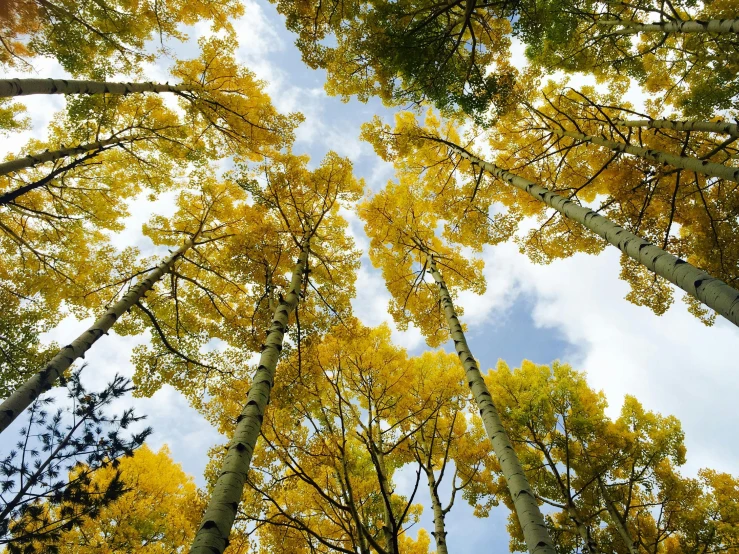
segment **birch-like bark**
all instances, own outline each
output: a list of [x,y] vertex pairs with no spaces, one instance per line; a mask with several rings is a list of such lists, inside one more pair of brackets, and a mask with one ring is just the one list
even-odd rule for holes
[[[375,455],[377,459],[378,465],[377,469],[379,486],[380,486],[383,499],[383,507],[384,521],[383,530],[385,537],[385,548],[387,554],[398,554],[397,541],[397,533],[390,504],[391,493],[389,484],[387,478],[387,471],[382,448],[382,444],[380,441],[380,447],[375,450]],[[374,448],[374,442],[370,441],[371,447]]]
[[558,211],[569,219],[576,221],[600,236],[630,257],[691,295],[739,327],[739,291],[718,279],[626,230],[599,214],[526,179],[502,169],[471,154],[456,144],[434,137],[426,138],[446,145],[469,161]]
[[583,552],[586,552],[590,554],[598,554],[597,545],[591,534],[589,526],[585,525],[581,520],[574,505],[568,499],[568,505],[565,506],[565,511],[567,515],[573,522],[583,542]]
[[[109,146],[120,144],[126,142],[133,142],[137,138],[125,137],[114,137],[78,146],[43,152],[27,156],[2,163],[0,163],[0,176],[13,172],[32,167],[45,163],[57,161],[61,159],[79,154],[102,150]],[[8,202],[3,194],[0,198],[0,204]]]
[[598,25],[611,27],[615,27],[619,26],[624,27],[613,32],[613,34],[619,34],[624,35],[642,33],[709,33],[724,34],[739,33],[739,19],[717,19],[713,20],[697,20],[679,21],[659,23],[639,23],[631,21],[611,20],[598,20]]
[[682,169],[739,183],[739,168],[730,167],[717,163],[699,159],[671,154],[657,150],[630,145],[596,136],[582,134],[577,132],[550,128],[549,131],[556,135],[570,137],[585,143],[590,143],[605,147],[617,152],[623,152],[662,164],[667,164],[677,168]]
[[626,127],[637,127],[657,129],[668,129],[687,132],[688,131],[695,131],[710,132],[729,135],[735,137],[739,137],[739,125],[733,123],[721,122],[693,121],[676,121],[664,119],[645,119],[643,120],[615,120],[614,123],[619,126]]
[[628,549],[630,554],[639,554],[639,546],[638,541],[635,541],[626,527],[624,522],[609,497],[606,489],[600,477],[597,478],[597,479],[602,498],[606,505],[606,508],[618,532]]
[[447,532],[445,530],[445,515],[438,495],[438,491],[436,485],[436,481],[433,472],[433,468],[429,467],[426,471],[434,518],[434,532],[431,534],[434,536],[437,548],[437,554],[448,554],[446,539]]
[[67,95],[78,94],[113,94],[126,95],[134,93],[150,92],[154,93],[191,91],[193,87],[189,85],[170,85],[166,83],[142,82],[138,83],[122,82],[106,82],[83,80],[51,79],[0,79],[0,97],[10,97],[41,94],[63,94]]
[[60,376],[79,358],[84,358],[84,355],[100,337],[106,334],[120,317],[137,303],[163,276],[171,271],[175,261],[193,245],[192,239],[188,239],[184,244],[166,259],[143,280],[133,287],[117,302],[104,313],[97,321],[70,344],[64,347],[43,369],[31,377],[5,400],[0,405],[0,432],[4,431],[30,404],[44,392],[53,386]]
[[470,351],[461,325],[458,319],[450,294],[432,255],[427,253],[429,270],[439,289],[440,300],[456,350],[465,371],[467,381],[477,405],[487,433],[492,442],[494,452],[498,460],[512,498],[528,551],[532,554],[555,554],[554,546],[546,528],[544,520],[534,495],[505,429],[477,364]]
[[289,290],[285,298],[280,298],[260,357],[259,364],[247,396],[247,402],[239,417],[216,483],[211,494],[210,500],[190,550],[190,554],[221,554],[228,544],[228,539],[241,499],[251,460],[260,432],[275,376],[275,372],[290,314],[297,308],[308,258],[309,243],[306,239],[293,271]]

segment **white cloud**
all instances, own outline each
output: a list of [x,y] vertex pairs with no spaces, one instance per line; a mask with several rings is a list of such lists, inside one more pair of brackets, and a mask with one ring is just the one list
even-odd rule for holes
[[[535,307],[532,316],[537,325],[563,333],[571,347],[571,356],[563,361],[587,372],[590,387],[605,392],[610,404],[609,415],[617,416],[625,394],[632,394],[650,410],[676,416],[683,423],[688,451],[687,473],[693,473],[700,467],[709,466],[723,471],[736,472],[739,447],[726,437],[733,436],[734,404],[739,392],[739,375],[736,371],[735,352],[739,331],[728,321],[721,319],[710,329],[689,314],[680,300],[683,291],[676,292],[677,303],[661,318],[646,308],[633,305],[624,299],[629,286],[618,278],[620,252],[610,246],[599,256],[578,255],[544,266],[534,265],[510,243],[485,250],[486,276],[495,280],[489,287],[498,290],[491,302],[491,309],[496,310],[496,298],[520,293],[533,297]],[[475,326],[491,314],[481,316],[473,309],[471,316]],[[475,300],[465,298],[465,306],[474,306]]]
[[[487,322],[511,309],[513,302],[525,296],[534,302],[533,319],[538,326],[563,334],[571,344],[570,364],[587,371],[590,386],[605,391],[611,404],[611,414],[617,413],[624,394],[633,393],[647,408],[676,416],[683,422],[688,447],[689,473],[704,465],[736,473],[739,448],[732,439],[736,418],[732,409],[739,392],[739,381],[734,356],[739,332],[723,320],[713,328],[705,328],[679,304],[661,318],[622,299],[628,287],[618,279],[618,252],[611,247],[598,257],[581,255],[546,266],[534,266],[511,244],[485,248],[487,291],[482,297],[462,292],[458,301],[466,310],[465,321],[475,330],[483,329]],[[235,23],[239,40],[238,59],[268,83],[267,89],[278,109],[284,112],[299,110],[306,115],[306,122],[298,129],[296,151],[336,149],[341,155],[349,155],[372,189],[379,189],[393,173],[391,165],[375,158],[368,146],[358,141],[359,125],[368,118],[358,109],[345,119],[334,110],[337,100],[327,98],[320,85],[284,64],[275,62],[279,56],[293,61],[299,58],[283,34],[281,17],[274,17],[274,7],[246,0],[246,15]],[[128,399],[156,430],[150,444],[155,448],[167,442],[174,458],[201,483],[209,446],[222,442],[222,438],[173,388],[165,386],[149,399]],[[103,386],[116,372],[129,376],[134,372],[129,360],[131,349],[147,337],[120,337],[112,333],[91,349],[84,380],[91,388]],[[389,296],[382,279],[365,255],[357,279],[356,315],[368,326],[390,321],[387,311]],[[450,540],[457,541],[459,551],[470,551],[471,543],[489,544],[491,531],[501,551],[504,531],[498,509],[490,522],[470,518],[469,511],[457,506],[450,516]],[[34,122],[34,131],[0,140],[1,151],[12,151],[31,136],[42,138],[52,114],[65,106],[62,96],[40,96],[24,98]],[[116,244],[146,244],[140,234],[140,225],[154,211],[171,211],[172,196],[162,195],[156,204],[136,203],[125,232],[116,237]],[[65,345],[87,327],[91,321],[77,322],[68,318],[47,337]],[[392,325],[394,342],[410,349],[420,348],[424,341],[415,327],[401,333]],[[347,215],[358,244],[366,253],[367,240],[355,215]],[[163,64],[146,68],[147,78],[165,80],[169,77]],[[64,76],[59,67],[44,61],[38,72],[45,76]],[[523,46],[514,39],[514,63],[524,64]],[[398,473],[398,489],[407,492],[411,474]],[[196,27],[192,37],[207,33],[206,27]],[[577,77],[572,84],[578,86],[586,82]],[[423,521],[430,528],[428,508]],[[629,91],[628,100],[639,100]],[[428,498],[422,489],[419,499]]]
[[[497,263],[486,263],[483,273],[486,283],[486,289],[484,294],[478,295],[468,291],[458,291],[456,304],[464,310],[463,322],[472,327],[479,326],[488,321],[497,314],[504,312],[510,308],[520,291],[520,286],[513,274]],[[492,247],[486,246],[483,252],[483,259],[489,259],[493,256]]]

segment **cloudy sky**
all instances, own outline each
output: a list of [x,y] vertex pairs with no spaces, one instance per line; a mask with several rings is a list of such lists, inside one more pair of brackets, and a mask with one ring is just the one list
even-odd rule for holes
[[[721,318],[709,329],[688,313],[679,300],[663,317],[624,301],[629,286],[619,279],[619,251],[610,247],[597,257],[580,254],[547,266],[533,265],[512,243],[485,248],[487,291],[482,298],[466,293],[461,295],[471,348],[485,370],[501,359],[517,367],[523,358],[546,364],[557,358],[587,372],[590,386],[606,393],[612,415],[617,415],[625,394],[633,394],[650,410],[677,416],[683,423],[688,451],[687,475],[694,475],[701,466],[739,474],[739,444],[732,439],[738,422],[734,405],[739,394],[739,376],[736,361],[739,330]],[[377,113],[389,118],[393,115],[376,100],[366,104],[327,97],[323,89],[324,73],[305,68],[281,17],[270,3],[246,1],[246,16],[236,24],[240,43],[239,60],[266,81],[269,94],[280,111],[301,111],[307,118],[298,130],[295,151],[309,153],[316,163],[331,149],[353,160],[357,176],[364,177],[371,189],[381,188],[394,172],[376,156],[369,145],[359,140],[359,126]],[[223,440],[172,388],[166,386],[151,398],[133,400],[138,412],[146,414],[154,432],[149,444],[154,448],[167,443],[175,460],[201,484],[209,447]],[[478,548],[503,552],[507,544],[505,529],[506,508],[501,507],[487,520],[474,519],[469,508],[460,504],[450,513],[448,542],[452,551],[463,552]],[[132,375],[129,352],[142,338],[110,336],[87,355],[86,381],[92,387],[103,385],[115,372]],[[360,272],[354,306],[357,316],[370,326],[386,321],[388,296],[379,273],[372,269],[365,254]],[[50,116],[64,105],[62,97],[29,97],[27,103],[34,130],[0,141],[1,154],[13,153],[30,136],[42,137]],[[115,239],[118,244],[135,244],[151,252],[151,245],[140,233],[140,225],[151,213],[171,211],[171,197],[164,196],[150,206],[138,204],[125,233]],[[47,337],[65,345],[90,323],[68,319]],[[424,348],[418,331],[394,332],[395,341],[415,354]],[[44,62],[37,64],[38,77],[58,77],[64,75],[56,63]],[[348,214],[358,246],[366,251],[367,241],[358,219]],[[147,73],[150,80],[167,80],[166,66],[152,66]],[[182,58],[194,55],[192,43],[177,48]],[[190,31],[192,41],[208,29],[204,25]],[[422,522],[427,529],[432,529],[430,513],[427,509]],[[401,490],[408,485],[408,475],[398,475]],[[428,497],[422,490],[420,500],[428,505]]]

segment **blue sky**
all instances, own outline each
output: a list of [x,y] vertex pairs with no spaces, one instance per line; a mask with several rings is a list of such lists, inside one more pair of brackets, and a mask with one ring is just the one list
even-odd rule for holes
[[[739,343],[739,330],[721,319],[710,329],[688,314],[677,292],[675,305],[661,318],[624,300],[629,287],[619,279],[619,252],[610,247],[597,257],[580,254],[545,266],[534,265],[510,243],[484,249],[488,290],[482,297],[461,293],[459,303],[464,307],[470,345],[484,371],[502,358],[515,367],[525,358],[544,364],[559,359],[587,372],[591,387],[606,392],[612,416],[617,416],[624,394],[633,394],[650,410],[677,416],[683,423],[689,453],[685,474],[694,475],[701,466],[739,474],[739,444],[732,439],[739,419],[734,405],[739,394],[739,373],[736,368],[736,350]],[[388,119],[393,115],[375,99],[367,104],[327,97],[323,90],[324,72],[307,69],[274,7],[265,1],[247,0],[245,17],[237,23],[240,61],[267,82],[267,90],[280,111],[302,111],[307,118],[298,131],[294,151],[309,154],[317,164],[330,148],[353,159],[356,174],[377,190],[393,175],[392,168],[376,156],[369,145],[359,141],[359,126],[377,113]],[[176,391],[166,386],[151,398],[133,400],[138,412],[147,414],[155,432],[149,444],[154,448],[167,442],[176,461],[201,484],[209,447],[223,440]],[[507,551],[506,507],[495,508],[489,520],[473,519],[470,510],[459,501],[447,520],[451,551]],[[115,372],[132,375],[129,352],[146,337],[120,337],[112,335],[89,353],[86,380],[91,387],[101,385]],[[389,320],[386,312],[388,296],[379,273],[372,269],[365,254],[358,280],[358,295],[353,304],[357,315],[369,326]],[[137,244],[151,251],[151,245],[140,234],[141,223],[156,211],[168,211],[172,198],[164,196],[151,206],[137,205],[125,232],[116,240],[121,244]],[[22,138],[41,137],[51,115],[63,106],[63,98],[33,97],[26,102],[35,127]],[[91,322],[68,319],[47,337],[65,345]],[[418,354],[424,347],[419,332],[412,330],[393,333],[397,343]],[[366,252],[367,243],[360,220],[347,213],[358,246]],[[38,63],[38,76],[61,77],[62,72],[55,62]],[[148,80],[169,80],[165,66],[147,68]],[[17,152],[18,136],[0,140],[2,154]],[[397,476],[399,490],[410,487],[409,476],[404,472]],[[431,531],[431,513],[427,507],[421,523]],[[192,45],[177,49],[185,57],[193,55]],[[191,34],[192,41],[207,27],[198,25]],[[420,500],[428,506],[428,495],[421,489]],[[513,49],[521,62],[521,48]]]

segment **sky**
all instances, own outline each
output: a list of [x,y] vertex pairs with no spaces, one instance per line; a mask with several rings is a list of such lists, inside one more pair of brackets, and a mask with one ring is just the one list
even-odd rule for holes
[[[611,417],[617,417],[625,394],[635,395],[648,410],[674,415],[683,423],[688,461],[682,473],[694,476],[702,466],[739,474],[739,443],[731,438],[739,422],[735,405],[739,392],[739,374],[736,365],[739,330],[721,318],[710,329],[688,313],[676,292],[676,303],[662,316],[624,300],[629,285],[619,279],[619,252],[610,246],[597,257],[580,254],[545,265],[534,265],[511,243],[486,247],[483,252],[487,290],[481,297],[464,291],[457,302],[464,308],[470,346],[484,372],[503,358],[512,368],[525,359],[544,364],[559,359],[586,373],[590,387],[605,392]],[[370,145],[359,140],[360,125],[378,113],[387,120],[393,116],[377,99],[365,104],[328,97],[323,89],[324,72],[307,69],[274,7],[265,1],[247,0],[245,16],[235,24],[240,45],[237,57],[263,80],[276,107],[283,112],[300,110],[306,121],[298,128],[294,152],[309,154],[316,165],[330,149],[353,160],[356,175],[365,179],[369,188],[379,190],[393,175],[393,168],[375,155]],[[148,444],[154,449],[168,443],[173,458],[201,485],[209,447],[225,441],[173,388],[166,386],[149,398],[127,399],[155,430]],[[504,551],[507,545],[506,507],[496,508],[487,520],[473,518],[471,509],[459,501],[447,520],[450,551]],[[390,321],[386,310],[389,297],[379,272],[373,269],[366,255],[368,240],[357,217],[347,210],[352,233],[363,254],[353,305],[356,315],[368,326]],[[102,387],[115,372],[131,377],[133,368],[128,358],[133,347],[145,341],[147,337],[122,337],[112,334],[88,353],[84,381],[91,387]],[[27,104],[34,128],[18,136],[0,139],[0,155],[12,154],[30,137],[42,138],[51,115],[65,105],[62,97],[28,97]],[[151,213],[172,213],[172,197],[165,195],[150,205],[137,203],[125,231],[115,238],[118,245],[136,244],[149,254],[154,249],[139,230]],[[66,344],[92,322],[68,318],[44,338]],[[425,348],[421,334],[414,328],[401,332],[394,328],[393,339],[415,355]],[[46,61],[37,64],[37,77],[64,76],[57,63]],[[412,487],[410,472],[403,471],[395,477],[400,493]],[[160,65],[147,68],[149,80],[168,80],[166,69]],[[195,53],[191,42],[176,52],[184,58]],[[191,29],[191,40],[208,31],[204,24]],[[431,512],[426,508],[421,524],[431,531]],[[418,500],[429,506],[428,494],[421,488]],[[522,48],[513,48],[518,62],[522,62]]]

